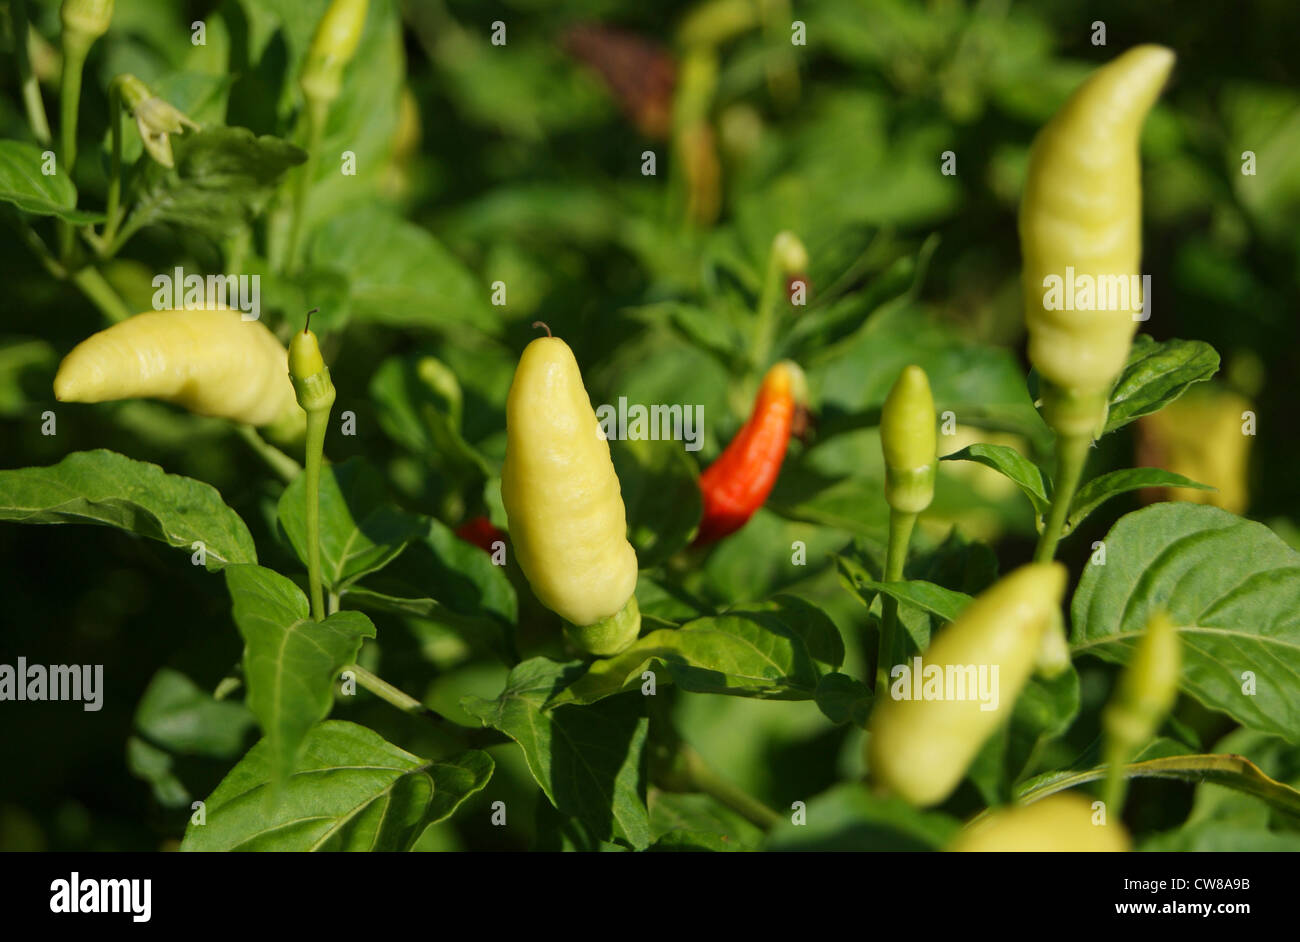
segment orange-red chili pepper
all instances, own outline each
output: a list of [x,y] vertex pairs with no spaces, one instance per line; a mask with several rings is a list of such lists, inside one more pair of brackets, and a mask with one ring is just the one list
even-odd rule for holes
[[785,455],[797,413],[802,413],[806,399],[806,382],[800,368],[791,361],[782,361],[773,366],[764,377],[750,417],[719,457],[702,473],[699,482],[703,500],[703,513],[695,545],[711,543],[740,529],[764,502],[775,484]]
[[494,526],[486,516],[476,516],[465,521],[454,530],[456,536],[465,541],[475,545],[487,552],[491,553],[495,542],[505,540],[505,533]]

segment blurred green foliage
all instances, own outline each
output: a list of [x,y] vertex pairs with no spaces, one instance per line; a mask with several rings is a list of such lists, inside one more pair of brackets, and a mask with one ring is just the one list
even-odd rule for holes
[[[569,0],[373,0],[362,45],[328,126],[313,188],[305,266],[293,277],[276,274],[288,221],[284,204],[271,202],[264,232],[235,215],[214,232],[212,206],[156,215],[105,273],[134,309],[146,308],[154,271],[222,271],[222,262],[264,275],[264,318],[283,337],[313,305],[343,410],[356,413],[356,437],[329,437],[333,461],[364,457],[408,510],[454,526],[481,512],[504,526],[494,476],[504,449],[504,401],[517,355],[540,318],[575,349],[593,400],[703,404],[707,464],[742,422],[763,365],[750,362],[748,338],[773,235],[789,228],[810,250],[807,309],[784,308],[780,349],[807,369],[819,427],[789,458],[767,508],[668,590],[642,576],[642,611],[677,618],[785,590],[822,605],[850,644],[846,664],[861,666],[862,607],[840,587],[830,556],[856,540],[869,555],[884,545],[877,411],[900,366],[917,361],[929,372],[939,411],[954,410],[962,425],[1019,437],[1041,461],[1050,442],[1024,390],[1015,212],[1030,139],[1090,67],[1139,42],[1163,42],[1179,54],[1173,82],[1146,128],[1145,269],[1156,284],[1150,335],[1205,340],[1224,356],[1222,381],[1254,401],[1261,429],[1251,459],[1249,512],[1295,544],[1300,528],[1299,444],[1290,434],[1300,353],[1300,78],[1292,49],[1300,8],[1286,0],[1227,5],[919,0],[794,0],[790,16],[806,24],[807,46],[790,47],[786,25],[742,28],[713,44],[718,70],[705,102],[716,159],[717,221],[691,221],[691,156],[636,117],[654,106],[650,64],[688,55],[678,28],[702,4]],[[223,585],[158,547],[107,529],[0,526],[0,661],[104,664],[107,692],[101,713],[70,713],[71,704],[6,705],[0,715],[0,754],[11,771],[0,786],[0,849],[144,849],[175,846],[192,796],[207,796],[254,734],[243,708],[209,696],[241,655]],[[109,448],[215,485],[253,530],[263,564],[294,570],[294,555],[275,518],[280,488],[228,426],[149,401],[57,407],[57,436],[40,433],[58,358],[102,325],[101,315],[72,285],[49,278],[17,235],[8,211],[0,232],[0,465],[51,464],[73,450]],[[78,184],[82,208],[102,206],[108,162],[107,81],[129,70],[198,121],[292,139],[298,99],[291,80],[325,0],[118,0],[112,31],[91,52],[84,92]],[[696,696],[677,698],[683,734],[733,780],[780,810],[860,771],[860,730],[829,726],[815,705]],[[382,643],[368,646],[362,661],[462,723],[461,696],[497,697],[508,669],[436,617],[374,612]],[[427,831],[421,849],[572,846],[512,745],[491,748],[497,775],[460,816]],[[1020,496],[956,474],[943,476],[922,545],[934,548],[952,527],[996,543],[1004,564],[1025,558],[1034,523]],[[369,700],[336,708],[412,751],[446,749],[416,721]],[[1222,846],[1222,823],[1254,812],[1198,791],[1192,832],[1158,839],[1152,847]],[[1156,829],[1174,826],[1168,803],[1191,802],[1185,787],[1156,783],[1138,789],[1129,816]],[[0,137],[29,141],[10,55],[3,57]],[[1085,660],[1080,679],[1084,716],[1096,715],[1111,669]],[[1207,747],[1231,729],[1225,717],[1193,709],[1180,720]],[[190,737],[175,718],[220,714],[234,741]],[[686,821],[709,812],[673,795],[652,804],[651,819]],[[636,493],[636,469],[664,463],[615,443],[626,492]],[[1133,464],[1130,431],[1107,439],[1098,466]],[[598,23],[622,32],[579,54],[573,27]],[[486,807],[497,799],[521,810],[517,828],[491,828]],[[1082,722],[1071,729],[1060,762],[1072,761],[1097,735]],[[1090,520],[1064,549],[1073,564],[1106,523]],[[55,4],[33,8],[33,26],[48,41],[57,35]],[[1278,775],[1297,771],[1272,739],[1262,746]],[[442,365],[451,382],[420,387],[426,357]],[[393,577],[417,583],[434,563],[417,559]],[[791,578],[792,542],[806,543],[808,566]],[[58,74],[46,60],[42,88],[52,109]],[[1094,20],[1106,22],[1107,46],[1091,45]],[[507,23],[507,45],[489,42],[495,20]],[[338,173],[344,150],[356,158],[356,177]],[[956,154],[956,175],[939,173],[943,151]],[[657,175],[642,175],[643,151],[656,153]],[[193,21],[206,23],[206,45],[191,44]],[[1254,152],[1256,174],[1242,175],[1243,151]],[[141,149],[133,131],[125,137],[128,163]],[[496,281],[507,288],[504,307],[489,300]]]

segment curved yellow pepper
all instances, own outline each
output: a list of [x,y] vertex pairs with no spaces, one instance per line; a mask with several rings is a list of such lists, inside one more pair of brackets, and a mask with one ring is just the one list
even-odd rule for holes
[[136,315],[95,334],[78,344],[62,361],[54,381],[55,398],[67,402],[99,402],[138,397],[154,398],[178,404],[200,415],[214,416],[258,426],[291,421],[301,426],[304,419],[289,378],[287,350],[260,321],[245,321],[237,310],[217,309],[152,311]]
[[1094,825],[1091,804],[1079,795],[1059,793],[1028,805],[998,810],[960,834],[948,849],[952,851],[973,852],[1124,852],[1130,849],[1129,837],[1121,822]]
[[[1019,218],[1029,359],[1041,376],[1079,405],[1052,424],[1060,431],[1077,434],[1094,429],[1113,382],[1123,368],[1137,324],[1132,315],[1141,309],[1141,291],[1135,299],[1128,288],[1140,273],[1141,217],[1139,142],[1140,130],[1172,67],[1175,55],[1165,47],[1145,45],[1133,48],[1093,73],[1038,134],[1031,151]],[[1051,304],[1061,301],[1059,309],[1049,309],[1046,279],[1054,275],[1067,285],[1071,267],[1076,278],[1086,275],[1099,287],[1115,276],[1123,278],[1129,303],[1117,310],[1069,310],[1068,287]],[[1094,293],[1093,307],[1103,306]]]
[[[559,338],[547,337],[532,341],[522,353],[506,403],[507,445],[500,487],[516,558],[540,601],[575,626],[589,626],[621,613],[631,599],[637,582],[637,558],[628,541],[625,510],[609,447],[591,405],[574,354]],[[603,648],[636,638],[634,628],[630,638],[616,639]]]
[[1060,563],[1033,563],[1015,570],[975,598],[939,636],[921,658],[923,671],[932,666],[942,669],[946,678],[948,666],[983,668],[991,680],[996,666],[996,701],[982,702],[970,689],[962,699],[901,698],[908,693],[904,674],[876,693],[876,703],[870,720],[866,754],[873,779],[917,806],[928,806],[943,801],[956,787],[986,739],[1010,716],[1016,699],[1034,668],[1045,633],[1058,615],[1066,584],[1066,570]]

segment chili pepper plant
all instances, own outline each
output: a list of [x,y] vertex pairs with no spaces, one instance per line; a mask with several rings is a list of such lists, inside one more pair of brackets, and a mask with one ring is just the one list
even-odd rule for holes
[[12,0],[4,6],[0,181],[5,298],[0,326],[0,746],[10,768],[0,795],[0,848],[209,850],[1300,850],[1300,523],[1294,434],[1300,99],[1283,3],[1267,36],[1208,8],[1171,23],[1124,5],[1007,5],[882,2],[400,3],[395,0]]

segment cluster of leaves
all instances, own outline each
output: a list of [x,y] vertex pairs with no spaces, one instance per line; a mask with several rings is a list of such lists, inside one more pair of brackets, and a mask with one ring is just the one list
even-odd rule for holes
[[[1152,608],[1168,608],[1184,642],[1183,700],[1134,773],[1200,782],[1195,753],[1240,753],[1254,762],[1210,778],[1173,817],[1134,797],[1134,828],[1151,849],[1295,848],[1293,784],[1300,783],[1300,559],[1269,527],[1208,507],[1164,503],[1119,516],[1106,532],[1090,514],[1137,488],[1202,485],[1157,468],[1124,468],[1125,427],[1217,372],[1219,355],[1204,341],[1140,338],[1114,391],[1099,458],[1109,464],[1075,496],[1064,552],[1082,568],[1069,605],[1073,667],[1053,680],[1034,679],[953,800],[922,814],[862,787],[861,735],[871,704],[869,661],[884,595],[898,600],[905,649],[915,652],[1023,553],[1051,497],[1051,436],[1036,413],[1018,357],[1013,211],[1028,141],[1089,66],[1052,53],[1059,27],[1030,11],[823,0],[808,6],[799,108],[784,110],[768,83],[778,44],[758,28],[722,42],[713,106],[723,179],[718,226],[692,225],[673,149],[628,129],[596,73],[565,57],[559,37],[590,4],[515,12],[502,48],[474,8],[373,0],[358,55],[331,114],[310,194],[303,265],[285,266],[290,174],[300,163],[295,75],[325,0],[223,0],[206,16],[206,45],[192,45],[182,3],[120,3],[112,30],[90,58],[78,180],[34,174],[42,153],[9,114],[0,147],[0,196],[22,226],[100,223],[108,122],[93,116],[110,78],[130,70],[205,127],[175,140],[176,169],[154,166],[129,133],[123,158],[132,165],[128,248],[95,264],[132,309],[149,308],[153,270],[236,270],[262,276],[265,319],[284,335],[309,306],[357,436],[330,435],[321,496],[323,576],[336,610],[321,624],[308,620],[303,482],[274,482],[221,424],[142,402],[59,411],[58,436],[37,434],[58,354],[99,325],[94,311],[43,273],[13,273],[27,312],[0,341],[0,410],[20,444],[0,474],[0,519],[28,523],[96,523],[182,550],[163,565],[121,538],[97,537],[68,586],[99,578],[115,594],[113,559],[163,584],[192,568],[174,595],[162,585],[106,632],[149,647],[123,762],[166,811],[149,836],[178,838],[195,797],[207,805],[180,845],[192,849],[432,849],[463,846],[591,849],[940,848],[975,809],[1089,780],[1098,763],[1098,708]],[[612,442],[639,562],[643,635],[627,652],[590,665],[574,658],[510,557],[503,568],[451,529],[480,513],[505,529],[499,494],[506,391],[530,322],[541,316],[574,347],[594,400],[703,405],[705,448],[693,457],[674,442]],[[1241,80],[1224,90],[1215,122],[1190,105],[1159,109],[1151,122],[1149,206],[1156,231],[1194,230],[1156,258],[1176,277],[1181,332],[1223,343],[1231,336],[1199,311],[1230,302],[1265,355],[1292,270],[1273,278],[1272,261],[1294,247],[1295,175],[1231,176],[1242,138],[1261,155],[1283,153],[1300,107],[1292,92]],[[751,351],[773,235],[793,229],[809,248],[808,304],[780,303],[773,356],[797,360],[808,375],[819,424],[790,454],[767,507],[708,554],[688,548],[700,513],[696,475],[742,422],[762,367]],[[967,444],[950,450],[902,583],[879,581],[888,523],[877,427],[884,394],[908,362],[928,371],[940,413],[953,413]],[[780,809],[804,801],[807,824],[762,829],[709,795],[681,793],[658,769],[656,732],[668,718],[726,776]],[[365,694],[338,696],[346,670],[376,670],[447,719],[403,716]],[[688,10],[624,11],[598,5],[629,28],[665,37]],[[4,538],[56,557],[68,543],[5,527]],[[13,593],[39,625],[44,606],[14,578]],[[1255,269],[1225,262],[1247,244],[1265,246]],[[639,173],[644,149],[658,150],[664,178]],[[938,173],[938,153],[957,150],[958,176]],[[1269,478],[1261,489],[1269,515],[1282,509]],[[508,827],[490,826],[495,801],[505,802]],[[334,156],[353,154],[357,174],[341,175]],[[1154,797],[1191,794],[1182,780]],[[48,329],[52,308],[75,312]]]

